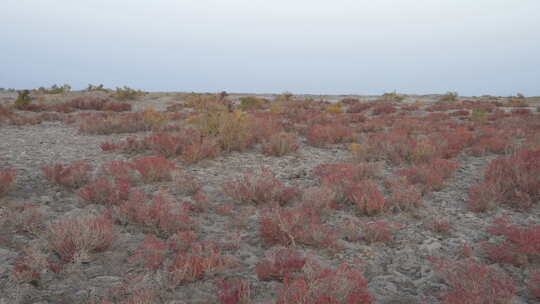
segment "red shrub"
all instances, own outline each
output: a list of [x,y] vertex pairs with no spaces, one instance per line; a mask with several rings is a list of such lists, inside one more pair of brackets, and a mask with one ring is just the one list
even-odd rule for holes
[[489,257],[497,262],[506,263],[517,265],[523,265],[535,261],[540,261],[540,225],[522,226],[512,225],[508,218],[502,217],[495,220],[495,224],[487,229],[493,234],[504,237],[504,240],[497,242],[487,242],[483,244],[483,247]]
[[530,295],[538,299],[540,299],[540,269],[536,269],[529,272],[528,276],[527,285]]
[[120,146],[116,144],[108,142],[104,142],[100,144],[100,149],[101,147],[102,151],[107,152],[116,150],[120,148]]
[[104,111],[122,112],[125,111],[131,111],[132,107],[131,104],[125,103],[119,103],[109,102],[108,104],[107,102],[103,108]]
[[258,262],[255,268],[256,273],[259,280],[283,280],[284,278],[301,271],[307,259],[299,252],[293,249],[287,248],[279,248],[267,254],[266,258]]
[[353,133],[352,129],[346,126],[339,124],[330,124],[326,125],[315,125],[309,128],[307,131],[306,137],[309,144],[316,147],[324,147],[331,144],[335,144],[351,142],[353,138]]
[[219,141],[216,139],[208,137],[202,137],[199,141],[195,141],[184,147],[181,158],[184,162],[189,164],[194,163],[204,159],[211,159],[216,157],[221,152],[221,147]]
[[157,234],[164,235],[171,235],[178,232],[193,230],[196,224],[182,205],[174,200],[165,193],[159,193],[149,200],[144,193],[138,190],[134,190],[127,201],[115,209],[117,219],[123,222],[131,222],[139,224]]
[[107,178],[111,177],[120,180],[128,182],[134,184],[140,179],[140,174],[136,170],[132,168],[131,163],[127,161],[111,161],[111,162],[104,164],[101,169],[101,175]]
[[358,211],[362,214],[371,215],[383,212],[387,206],[386,200],[374,182],[370,180],[364,180],[354,186],[351,190],[348,197],[348,201],[351,201],[356,207]]
[[152,269],[156,269],[160,268],[163,264],[167,256],[169,249],[169,244],[153,235],[147,234],[144,239],[140,247],[135,250],[132,256],[130,256],[129,261],[131,263],[141,263],[147,268]]
[[90,203],[108,205],[117,205],[127,200],[129,196],[129,192],[131,186],[128,181],[126,181],[119,179],[115,179],[114,182],[107,178],[102,178],[97,179],[96,181],[80,189],[78,193],[81,198],[85,201]]
[[388,180],[385,184],[390,192],[390,196],[387,200],[389,208],[395,209],[399,211],[406,210],[411,210],[416,208],[420,206],[422,201],[422,194],[418,187],[407,183],[405,179],[401,178]]
[[85,161],[76,161],[68,165],[56,164],[42,167],[42,170],[46,176],[49,181],[55,184],[71,188],[78,188],[82,186],[87,183],[90,178],[90,174],[91,166]]
[[246,173],[241,177],[230,182],[226,182],[223,186],[223,190],[232,198],[242,203],[247,203],[262,204],[274,202],[284,204],[290,201],[298,196],[298,192],[294,188],[285,186],[268,168],[263,168],[258,172],[250,172]]
[[406,177],[408,182],[415,185],[419,185],[424,193],[429,191],[438,190],[442,188],[444,180],[450,176],[459,166],[458,162],[441,159],[433,159],[432,161],[426,164],[414,165],[412,167],[399,170],[399,174]]
[[511,279],[502,272],[493,268],[470,259],[458,261],[452,261],[441,259],[431,258],[434,268],[444,279],[450,288],[442,294],[442,303],[447,304],[459,304],[468,303],[472,304],[499,303],[509,303],[517,292]]
[[433,220],[427,224],[428,228],[434,232],[439,233],[448,233],[451,227],[449,221],[444,219],[440,219],[442,220]]
[[384,221],[372,221],[374,222],[361,223],[361,238],[365,240],[367,243],[382,242],[386,242],[392,240],[397,229],[403,227],[397,223],[392,223]]
[[448,115],[453,116],[469,116],[469,111],[467,110],[458,110],[453,112],[452,112]]
[[390,114],[396,112],[397,110],[395,106],[391,104],[388,104],[384,103],[386,104],[375,105],[373,109],[372,110],[372,114],[375,115],[386,114]]
[[472,210],[477,211],[483,211],[492,207],[498,204],[506,204],[516,208],[525,209],[530,207],[537,203],[540,199],[540,150],[534,151],[522,150],[508,157],[501,157],[491,161],[484,175],[484,181],[471,187],[469,199],[467,203]]
[[223,255],[218,247],[213,242],[199,242],[192,245],[188,252],[185,252],[176,254],[166,266],[166,270],[170,285],[174,287],[189,282],[196,281],[202,279],[205,275],[209,275],[223,270],[229,268],[234,265],[233,261],[228,257]]
[[40,205],[27,202],[23,202],[16,205],[4,208],[4,213],[0,215],[0,226],[2,223],[6,224],[15,231],[19,233],[28,233],[32,235],[38,235],[42,231],[45,216],[40,209]]
[[221,304],[249,304],[251,301],[251,288],[249,283],[247,280],[239,278],[230,278],[218,281],[216,284],[218,288],[218,297]]
[[516,115],[527,115],[532,114],[532,111],[529,109],[520,108],[516,109],[512,109],[511,114]]
[[154,133],[143,140],[149,145],[153,152],[168,158],[173,157],[180,155],[185,144],[185,137],[173,135],[169,133],[158,132],[160,133]]
[[168,160],[162,157],[149,156],[147,157],[141,157],[131,160],[131,167],[136,170],[141,174],[142,178],[145,182],[154,182],[171,180],[171,172],[175,167],[175,163]]
[[108,103],[107,99],[98,98],[94,97],[79,97],[72,100],[65,105],[68,106],[78,109],[83,110],[94,110],[98,111],[103,110],[104,106]]
[[13,169],[10,168],[6,169],[0,169],[0,198],[7,194],[8,192],[11,188],[15,180],[16,175],[16,171]]
[[172,179],[174,185],[173,187],[173,191],[184,195],[193,195],[197,193],[201,190],[203,186],[199,179],[183,170],[177,169],[171,173]]
[[17,283],[21,284],[24,283],[29,283],[37,286],[41,278],[41,271],[44,267],[44,265],[40,265],[39,261],[38,261],[32,256],[20,254],[15,260],[13,264],[13,268],[11,269],[10,278]]
[[333,190],[336,202],[350,202],[353,191],[358,188],[358,184],[367,179],[374,178],[378,174],[379,168],[373,164],[362,162],[360,163],[337,163],[321,164],[314,169],[314,174],[319,177],[322,185],[323,186]]
[[291,208],[278,207],[265,210],[259,219],[260,233],[265,243],[270,246],[275,244],[288,245],[290,244],[295,245],[298,243],[319,247],[325,247],[334,248],[337,246],[335,232],[329,227],[323,224],[319,216],[314,212],[301,208]]
[[78,258],[82,255],[94,252],[98,252],[106,250],[111,244],[115,238],[115,234],[112,221],[105,215],[98,216],[87,214],[69,217],[61,219],[59,221],[49,224],[48,231],[49,246],[59,257],[62,262],[66,263]]
[[373,106],[371,103],[364,103],[356,102],[358,103],[351,104],[347,110],[347,113],[360,113],[368,109]]
[[324,268],[317,266],[312,266],[310,270],[303,275],[285,278],[283,287],[279,289],[278,298],[275,304],[308,304],[317,303],[340,304],[366,304],[373,303],[373,298],[367,288],[367,283],[359,270],[345,264],[341,264],[337,269]]

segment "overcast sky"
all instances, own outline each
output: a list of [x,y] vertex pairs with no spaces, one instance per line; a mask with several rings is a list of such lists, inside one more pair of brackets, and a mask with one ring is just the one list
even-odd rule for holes
[[147,90],[258,92],[329,93],[381,93],[395,90],[405,93],[431,93],[457,91],[463,95],[513,95],[520,91],[526,95],[540,95],[540,0],[532,0],[224,0],[0,0],[0,87],[29,88],[67,83],[76,88],[102,83],[107,87],[124,85]]

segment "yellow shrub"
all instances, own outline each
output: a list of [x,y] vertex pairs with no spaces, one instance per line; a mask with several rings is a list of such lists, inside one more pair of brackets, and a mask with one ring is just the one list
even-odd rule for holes
[[335,103],[333,104],[332,104],[325,109],[325,112],[330,113],[336,114],[344,112],[343,111],[341,107],[341,103]]
[[149,128],[150,129],[155,129],[164,125],[168,123],[169,122],[169,118],[166,113],[160,112],[154,109],[154,108],[150,106],[145,108],[142,112],[142,118],[144,122]]

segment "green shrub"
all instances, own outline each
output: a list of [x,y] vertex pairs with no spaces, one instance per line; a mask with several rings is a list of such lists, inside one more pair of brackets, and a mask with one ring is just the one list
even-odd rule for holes
[[403,101],[406,97],[406,95],[397,93],[395,90],[394,92],[384,93],[382,96],[383,101],[388,102],[399,102]]
[[32,99],[30,96],[30,91],[28,90],[20,90],[22,91],[18,91],[18,96],[15,102],[15,107],[18,108],[23,108],[27,106],[31,103]]
[[126,86],[122,87],[124,88],[117,87],[115,92],[114,97],[119,100],[133,100],[137,98],[139,96],[141,96],[145,94],[145,92],[138,90],[132,89]]
[[71,91],[71,87],[69,84],[65,84],[61,86],[55,84],[48,88],[42,87],[38,88],[38,91],[45,94],[59,94]]
[[457,92],[447,92],[439,98],[439,101],[444,102],[451,102],[456,101],[458,96],[459,96]]
[[267,102],[265,99],[258,98],[250,96],[246,96],[248,97],[241,97],[239,98],[240,102],[240,109],[244,111],[251,110],[261,109],[264,108],[264,107]]

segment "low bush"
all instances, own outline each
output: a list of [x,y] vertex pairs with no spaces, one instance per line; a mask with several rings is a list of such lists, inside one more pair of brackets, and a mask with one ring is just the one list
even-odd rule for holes
[[372,110],[372,114],[374,115],[389,114],[395,113],[397,110],[397,109],[394,105],[385,103],[383,104],[375,105]]
[[118,205],[127,200],[128,199],[131,186],[129,182],[118,178],[113,181],[109,178],[99,177],[96,181],[81,188],[78,193],[83,200],[89,203],[106,205],[107,206]]
[[141,157],[130,160],[130,166],[134,169],[138,171],[142,177],[143,181],[150,183],[152,182],[167,181],[171,180],[171,171],[175,169],[176,167],[175,163],[168,160],[166,158],[153,156],[149,156],[145,157]]
[[84,259],[86,254],[103,251],[109,248],[115,238],[115,233],[112,221],[105,215],[100,215],[82,214],[61,219],[48,225],[48,239],[50,249],[57,254],[63,264],[76,260],[80,258]]
[[15,181],[16,176],[16,172],[14,169],[8,168],[6,169],[0,169],[0,198],[6,195],[8,192],[12,187]]
[[272,134],[263,144],[262,149],[264,154],[278,157],[297,151],[299,147],[299,139],[295,134],[291,133],[283,132]]
[[133,190],[130,194],[129,199],[114,209],[114,213],[118,221],[122,223],[131,223],[141,225],[145,230],[149,230],[155,234],[168,236],[178,232],[195,230],[196,224],[193,220],[184,206],[165,193],[159,193],[149,198],[142,192],[138,190]]
[[241,203],[263,204],[274,203],[284,204],[296,198],[299,194],[293,187],[288,187],[276,177],[272,171],[266,168],[263,168],[257,172],[249,172],[245,173],[240,177],[224,184],[223,189],[230,197]]
[[341,124],[335,123],[336,124],[322,125],[315,125],[311,127],[307,130],[306,137],[309,144],[316,147],[324,147],[328,145],[335,144],[351,142],[353,139],[353,133],[352,129],[346,126]]
[[274,280],[282,281],[285,277],[289,277],[301,271],[306,261],[306,259],[303,254],[294,249],[286,248],[279,248],[267,253],[265,258],[261,260],[256,264],[255,269],[258,279],[263,281]]
[[322,248],[337,249],[336,232],[328,226],[323,224],[319,216],[315,213],[304,208],[282,207],[276,207],[265,210],[259,218],[259,225],[262,238],[266,245],[271,246],[277,244],[286,246],[291,245],[303,244]]
[[512,207],[520,209],[525,209],[537,204],[540,199],[540,150],[533,151],[529,150],[521,150],[507,157],[500,157],[491,161],[484,175],[484,181],[472,186],[469,191],[469,199],[467,203],[470,208],[475,211],[483,211],[491,209],[500,204],[505,204]]
[[174,287],[187,283],[196,281],[202,279],[203,277],[211,275],[232,267],[235,263],[230,257],[223,255],[219,247],[215,243],[202,241],[193,244],[186,252],[177,253],[167,264],[165,268],[170,285]]
[[503,237],[502,241],[494,242],[487,242],[482,245],[489,258],[500,263],[507,263],[517,265],[525,265],[534,262],[540,262],[540,225],[521,226],[512,224],[508,218],[502,217],[496,219],[494,224],[488,228],[488,231],[495,235]]
[[122,87],[117,87],[115,91],[114,96],[116,99],[123,100],[133,100],[140,96],[144,95],[145,94],[143,91],[139,90],[132,89],[126,86]]
[[264,99],[259,98],[255,97],[248,96],[246,97],[241,97],[239,98],[240,104],[239,106],[241,110],[246,111],[263,109],[267,103],[268,102]]
[[278,289],[278,296],[276,304],[304,304],[321,303],[344,304],[367,304],[374,303],[374,299],[368,290],[366,281],[359,270],[349,265],[343,264],[334,269],[330,268],[325,268],[311,263],[305,266],[311,268],[304,271],[303,275],[294,276],[285,278],[283,286]]
[[458,96],[459,96],[457,92],[447,92],[439,97],[439,102],[452,102],[457,101]]
[[59,185],[70,188],[80,188],[90,180],[90,174],[91,166],[86,161],[82,160],[80,161],[76,161],[68,165],[60,164],[56,164],[42,167],[42,170],[46,177],[51,183]]
[[386,180],[385,184],[390,193],[390,195],[387,200],[389,208],[395,211],[403,211],[412,210],[417,208],[421,205],[422,201],[422,195],[421,191],[417,186],[409,184],[405,178],[398,178],[394,179]]
[[482,264],[471,259],[456,261],[435,258],[431,258],[432,263],[434,268],[445,281],[448,285],[448,289],[442,295],[442,303],[447,304],[460,304],[467,303],[474,304],[497,303],[510,303],[516,292],[513,281],[506,274],[492,267]]
[[247,304],[251,303],[251,288],[249,282],[245,279],[233,277],[227,279],[221,280],[216,283],[218,290],[218,298],[221,304]]
[[452,174],[459,166],[458,162],[442,159],[434,159],[427,164],[413,165],[412,167],[398,170],[399,174],[407,178],[407,182],[419,186],[423,193],[442,189],[444,184],[444,180],[451,176]]
[[533,270],[529,271],[528,275],[527,284],[528,289],[531,296],[537,299],[540,299],[540,269],[535,269],[537,270]]

